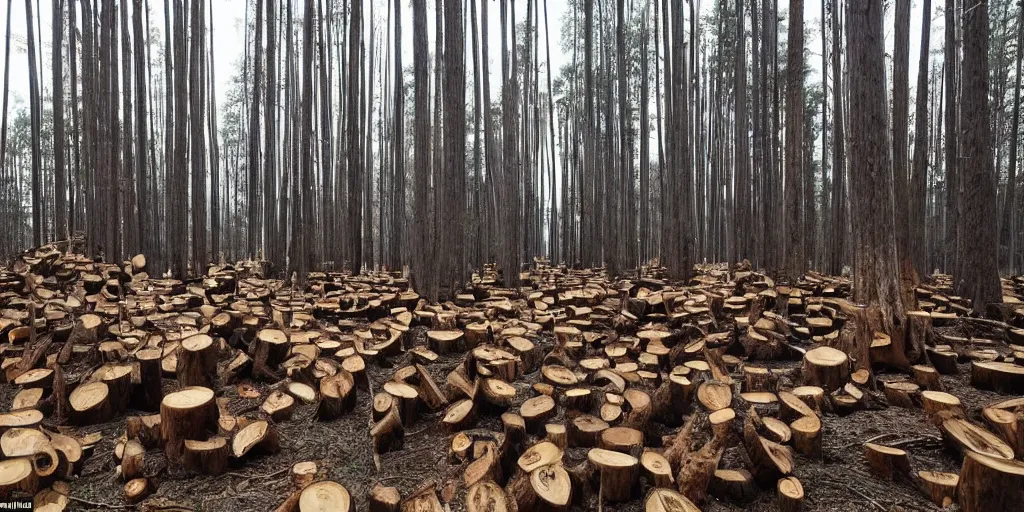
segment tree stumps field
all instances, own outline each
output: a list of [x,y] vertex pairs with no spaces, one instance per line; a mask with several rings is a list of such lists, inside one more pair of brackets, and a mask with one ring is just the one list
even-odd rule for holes
[[0,329],[3,333],[0,489],[4,497],[31,496],[57,510],[136,508],[143,510],[619,510],[766,510],[935,509],[955,502],[966,511],[1011,510],[1021,488],[1024,414],[1024,329],[1023,278],[1003,280],[1004,303],[987,317],[971,316],[971,304],[952,294],[947,276],[935,275],[913,291],[920,309],[909,312],[903,340],[870,329],[871,309],[851,302],[849,279],[809,273],[789,287],[745,266],[699,266],[688,283],[667,280],[660,266],[612,279],[604,269],[571,269],[537,260],[515,288],[490,265],[450,301],[430,304],[411,288],[402,273],[310,273],[306,287],[263,277],[263,262],[210,266],[203,277],[184,281],[148,276],[144,256],[120,265],[99,263],[66,250],[66,244],[30,250],[0,272]]

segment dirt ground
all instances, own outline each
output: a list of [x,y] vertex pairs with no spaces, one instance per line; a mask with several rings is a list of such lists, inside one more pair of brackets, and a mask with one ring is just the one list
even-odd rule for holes
[[[217,477],[197,476],[167,462],[159,450],[146,453],[146,472],[158,485],[157,492],[138,507],[123,503],[122,482],[115,472],[114,444],[124,427],[123,416],[107,424],[80,428],[79,433],[99,432],[105,436],[85,463],[81,475],[70,483],[73,510],[137,509],[142,510],[258,511],[275,509],[292,491],[288,471],[295,462],[315,461],[321,469],[321,476],[344,484],[351,493],[356,510],[368,510],[367,495],[376,483],[397,487],[405,495],[432,478],[439,486],[454,485],[457,493],[449,506],[452,511],[463,510],[461,478],[462,467],[447,463],[449,437],[438,427],[443,411],[424,415],[406,430],[404,449],[380,455],[380,472],[375,469],[369,435],[371,390],[359,389],[356,409],[333,422],[317,421],[315,404],[297,406],[292,419],[278,424],[282,449],[275,455],[246,457],[244,463]],[[959,457],[944,448],[938,430],[926,421],[923,410],[892,407],[859,411],[844,417],[828,414],[823,417],[823,461],[796,456],[795,473],[805,487],[805,511],[938,510],[922,493],[904,482],[882,481],[870,475],[862,454],[862,443],[873,441],[906,449],[910,454],[914,470],[960,471]],[[961,399],[970,416],[977,419],[982,405],[1007,396],[978,390],[968,384],[969,364],[962,364],[959,374],[941,377],[944,388]],[[704,511],[778,510],[774,489],[762,490],[755,501],[740,506],[710,497],[700,506]],[[394,368],[366,367],[374,390],[390,378],[391,373],[412,357],[407,353],[394,361]],[[427,367],[438,383],[462,360],[462,354],[450,354]],[[649,484],[642,478],[634,500],[624,504],[601,504],[608,512],[640,510]],[[746,456],[740,443],[725,452],[719,468],[741,468]],[[514,382],[519,394],[512,410],[531,395],[530,386],[540,378],[537,370]],[[254,383],[261,393],[260,399],[235,398],[231,406],[239,411],[257,407],[267,392],[265,385]],[[496,416],[480,415],[478,427],[501,431],[501,424]],[[566,452],[567,466],[584,459],[587,450],[573,447]],[[12,385],[0,386],[0,407],[8,407],[15,391]],[[423,327],[413,331],[414,345],[425,344]],[[596,510],[596,498],[577,506],[573,510]],[[539,342],[540,350],[550,350],[553,341],[546,334]],[[237,397],[237,387],[228,385],[219,392],[224,396]],[[177,382],[165,379],[165,393],[177,387]],[[794,361],[777,363],[785,367],[799,364]],[[658,425],[667,434],[674,431]]]

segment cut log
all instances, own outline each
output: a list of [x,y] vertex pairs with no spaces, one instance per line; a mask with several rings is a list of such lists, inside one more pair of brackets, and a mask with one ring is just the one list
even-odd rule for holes
[[286,392],[296,399],[301,401],[306,404],[310,404],[315,402],[317,398],[316,392],[314,388],[304,383],[296,382],[290,382],[285,388]]
[[921,388],[926,390],[941,391],[942,387],[939,377],[939,372],[933,367],[922,365],[913,365],[912,369],[915,381]]
[[915,408],[915,399],[920,390],[917,384],[907,381],[896,381],[894,382],[886,382],[884,385],[884,393],[890,405],[905,408]]
[[308,485],[300,494],[298,507],[300,512],[349,512],[351,505],[351,497],[346,488],[339,483],[327,480]]
[[971,384],[977,388],[1005,393],[1020,394],[1024,393],[1024,366],[1010,363],[990,361],[973,361],[971,367]]
[[255,345],[251,351],[252,354],[260,354],[262,349],[266,351],[266,357],[262,364],[269,368],[277,368],[284,361],[288,354],[289,348],[288,337],[283,331],[276,329],[263,329],[258,332],[255,338]]
[[203,334],[197,334],[182,340],[178,353],[176,375],[180,386],[194,386],[213,387],[213,382],[217,367],[217,346],[209,335]]
[[672,469],[668,461],[659,453],[649,450],[645,450],[640,457],[640,462],[645,474],[650,479],[651,485],[655,487],[674,488],[674,479],[672,473]]
[[126,483],[123,488],[125,499],[128,503],[137,503],[151,494],[154,490],[150,481],[146,478],[139,477],[131,480]]
[[805,416],[792,422],[790,428],[792,435],[792,444],[795,451],[807,457],[818,460],[822,458],[821,422],[818,417],[813,416]]
[[504,409],[510,407],[516,395],[516,389],[507,383],[497,379],[489,378],[483,380],[481,387],[481,391],[485,401],[492,406],[498,409]]
[[744,442],[748,455],[754,466],[753,474],[759,482],[771,482],[790,474],[793,468],[793,459],[791,449],[762,437],[757,432],[754,422],[757,413],[752,410],[744,425]]
[[583,388],[572,388],[565,391],[563,395],[563,405],[567,411],[590,412],[593,403],[591,389]]
[[34,471],[33,466],[29,458],[23,457],[12,458],[0,461],[0,496],[9,496],[11,492],[17,490],[30,494],[34,494],[38,489],[40,483],[39,478]]
[[708,417],[715,438],[725,439],[729,434],[731,430],[733,421],[736,416],[734,409],[730,408],[726,408],[712,412]]
[[873,474],[878,477],[883,479],[890,480],[898,478],[906,478],[910,471],[910,464],[909,459],[905,450],[872,443],[864,443],[864,455]]
[[560,449],[565,450],[568,446],[568,441],[567,430],[564,424],[557,423],[549,423],[545,425],[546,438],[544,439],[559,447]]
[[780,411],[780,418],[784,421],[793,421],[805,416],[816,416],[816,412],[795,394],[789,391],[779,391],[778,395]]
[[148,411],[158,411],[163,395],[161,370],[160,365],[162,354],[161,350],[157,348],[139,350],[135,355],[138,364],[139,386],[135,387],[140,409]]
[[139,441],[135,439],[129,439],[124,446],[121,458],[121,475],[124,480],[131,480],[141,476],[145,467],[145,449]]
[[465,502],[467,512],[508,512],[515,509],[510,507],[509,498],[504,489],[491,481],[483,481],[475,484],[468,489]]
[[401,449],[404,444],[404,427],[398,412],[397,407],[393,407],[383,418],[375,423],[371,428],[370,433],[373,440],[374,453],[381,454],[394,450]]
[[715,381],[706,381],[699,386],[697,390],[698,401],[711,412],[730,407],[732,402],[732,390],[731,386]]
[[633,428],[623,427],[613,427],[605,430],[601,433],[600,438],[599,447],[611,451],[617,451],[623,453],[631,453],[634,448],[643,446],[644,442],[644,437],[642,432]]
[[370,512],[398,512],[401,498],[398,488],[381,486],[378,482],[371,491],[369,497],[369,508]]
[[420,396],[423,400],[426,406],[432,410],[438,410],[448,405],[448,401],[444,394],[433,379],[425,367],[420,364],[414,364],[419,381],[418,387]]
[[954,501],[956,491],[959,480],[959,476],[954,473],[927,471],[921,471],[917,473],[922,487],[926,495],[937,505],[944,508],[952,504]]
[[928,415],[934,415],[941,411],[954,411],[962,413],[961,401],[956,396],[940,391],[922,391],[921,396],[922,404],[925,411]]
[[528,478],[519,477],[523,482],[516,485],[510,485],[512,496],[520,506],[520,510],[563,511],[568,509],[571,503],[572,487],[569,474],[560,464],[556,463],[540,467],[530,473]]
[[[395,400],[389,393],[383,392],[378,392],[374,397],[372,404],[372,418],[374,422],[378,421],[388,414],[395,405]],[[445,418],[447,420],[447,414]]]
[[638,460],[630,455],[594,447],[588,453],[588,460],[600,473],[600,479],[601,499],[613,502],[621,502],[629,500],[633,492],[638,471]]
[[318,419],[325,421],[331,421],[352,410],[356,403],[356,392],[354,380],[351,374],[341,369],[335,374],[322,378],[320,382],[320,401],[317,411]]
[[565,367],[560,365],[544,365],[541,369],[542,376],[545,381],[555,386],[562,387],[569,387],[577,385],[578,381],[577,377],[572,371]]
[[849,361],[847,355],[843,352],[827,346],[821,346],[807,352],[804,356],[803,363],[803,374],[807,384],[820,387],[826,392],[831,392],[842,387],[847,381],[849,377]]
[[166,395],[161,402],[161,429],[165,442],[164,449],[165,453],[170,460],[177,461],[183,455],[185,439],[201,440],[207,437],[207,430],[216,431],[218,414],[213,391],[203,387],[186,387],[176,392]]
[[541,441],[528,448],[519,458],[517,462],[518,468],[525,473],[529,473],[541,467],[561,461],[564,452],[552,443],[545,441]]
[[[472,426],[475,421],[475,417],[474,404],[471,400],[463,399],[450,406],[442,419],[442,424],[447,432],[452,433],[468,429]],[[377,404],[375,400],[375,413]]]
[[440,355],[456,352],[459,348],[459,344],[462,340],[464,336],[462,330],[429,330],[427,336],[428,347],[434,352]]
[[383,387],[385,391],[393,396],[403,425],[407,426],[411,425],[417,420],[420,400],[420,395],[418,390],[414,387],[404,383],[395,381],[390,381],[385,383]]
[[232,453],[235,458],[240,458],[253,451],[266,454],[273,454],[278,452],[280,448],[279,443],[279,437],[276,428],[266,421],[253,421],[243,428],[236,434],[232,440]]
[[943,421],[940,429],[944,439],[949,447],[963,454],[971,452],[977,452],[993,458],[1013,459],[1014,455],[1013,449],[998,437],[987,430],[964,419],[953,417]]
[[184,440],[184,455],[183,462],[185,467],[193,472],[211,475],[219,475],[227,471],[229,450],[227,439],[221,436],[215,436],[206,441]]
[[645,512],[700,512],[700,509],[684,496],[674,490],[662,488],[654,488],[648,495],[644,502],[644,508]]
[[290,419],[294,410],[295,400],[291,395],[279,390],[271,392],[261,406],[261,410],[274,420],[274,422],[282,422]]
[[1001,459],[974,452],[968,452],[965,456],[956,493],[959,506],[965,512],[978,512],[1018,510],[1024,501],[1024,462]]
[[609,428],[608,423],[594,416],[584,414],[573,419],[568,426],[569,440],[570,447],[592,447],[597,446],[598,441],[603,431]]
[[779,508],[780,512],[800,512],[803,506],[804,492],[801,482],[795,477],[787,477],[779,480],[777,484],[778,500]]
[[460,432],[453,437],[450,444],[448,461],[453,464],[457,464],[465,461],[468,457],[469,451],[473,444],[472,439],[464,433]]
[[105,382],[91,382],[79,386],[71,393],[69,398],[72,420],[79,425],[88,425],[108,422],[113,414],[113,408],[110,401],[109,388]]
[[464,482],[467,486],[471,486],[479,482],[490,480],[500,480],[501,472],[500,458],[496,447],[493,442],[489,441],[482,445],[483,452],[479,455],[468,465],[463,473],[463,478]]
[[750,473],[743,469],[736,470],[726,469],[717,469],[713,474],[709,484],[709,493],[720,500],[741,505],[753,500],[757,494],[757,490]]
[[313,482],[318,472],[318,468],[316,463],[311,461],[303,461],[294,464],[290,472],[292,482],[294,486],[301,489],[304,488]]
[[520,406],[520,415],[524,418],[526,430],[532,433],[539,433],[547,421],[554,416],[557,411],[555,402],[552,397],[545,395],[541,395],[527,400]]
[[38,477],[48,477],[57,471],[60,458],[47,436],[38,430],[25,428],[14,428],[5,432],[0,439],[0,447],[5,457],[12,458],[24,457],[30,460],[33,470]]

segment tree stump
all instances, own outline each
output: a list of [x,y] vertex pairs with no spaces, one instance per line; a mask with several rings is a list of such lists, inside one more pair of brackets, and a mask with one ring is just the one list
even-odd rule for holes
[[601,494],[600,498],[612,502],[619,502],[628,501],[632,494],[638,470],[638,460],[631,455],[599,448],[593,448],[588,453],[588,460],[600,473],[600,484]]
[[386,487],[378,484],[370,491],[369,502],[369,508],[370,512],[398,512],[401,499],[398,489],[393,487]]
[[781,479],[777,482],[778,502],[780,512],[800,512],[802,509],[804,494],[802,485],[796,477],[787,477]]
[[71,418],[77,425],[88,425],[108,422],[113,415],[113,409],[110,401],[109,388],[105,382],[91,382],[79,386],[72,392],[69,398],[71,409]]
[[299,512],[318,512],[322,511],[349,512],[351,505],[351,497],[346,488],[340,484],[332,481],[322,481],[307,486],[301,493],[298,502]]
[[896,478],[904,478],[910,473],[910,464],[909,459],[905,450],[872,443],[865,443],[864,448],[864,455],[874,475],[880,478],[888,480]]
[[279,437],[276,428],[266,421],[261,420],[250,423],[238,432],[232,440],[232,455],[236,458],[240,458],[252,451],[256,451],[260,453],[271,454],[277,453],[280,449],[279,442]]
[[681,494],[673,490],[664,488],[654,488],[648,495],[644,502],[644,508],[645,512],[700,512],[700,509],[695,506],[691,501]]
[[165,441],[164,450],[169,460],[177,461],[182,457],[185,439],[199,440],[205,439],[207,430],[216,430],[218,414],[213,391],[203,387],[186,387],[176,392],[166,395],[161,402],[161,430]]
[[331,421],[352,410],[356,404],[356,393],[354,380],[351,374],[344,370],[340,370],[333,375],[322,378],[320,382],[320,403],[317,409],[317,417],[323,421]]
[[840,388],[848,381],[850,371],[848,357],[842,351],[826,346],[821,346],[807,352],[804,356],[803,365],[803,373],[805,380],[808,384],[818,386],[828,393]]
[[210,475],[219,475],[227,471],[229,450],[227,440],[221,436],[215,436],[206,441],[184,440],[184,466],[188,469],[195,472]]
[[974,452],[968,452],[965,456],[959,479],[959,485],[957,489],[957,500],[963,512],[978,512],[1018,510],[1024,501],[1024,462],[1001,459]]
[[193,386],[212,387],[217,368],[217,346],[209,335],[203,334],[197,334],[182,340],[178,353],[176,374],[179,384],[184,387]]

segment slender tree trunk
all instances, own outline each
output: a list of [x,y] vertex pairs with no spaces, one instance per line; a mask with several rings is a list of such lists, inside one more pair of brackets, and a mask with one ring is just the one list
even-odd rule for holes
[[35,25],[33,21],[34,11],[31,0],[26,0],[26,25],[27,31],[30,92],[31,142],[32,189],[33,235],[33,243],[37,246],[42,244],[43,235],[41,211],[42,207],[40,142],[41,102],[38,80]]
[[730,260],[737,262],[752,255],[748,242],[751,228],[750,199],[749,143],[748,136],[746,70],[746,49],[743,8],[743,0],[736,0],[737,23],[736,46],[734,55],[735,65],[735,116],[736,121],[735,132],[736,205],[733,218],[734,228],[735,252]]
[[[928,94],[929,88],[928,69],[930,40],[931,0],[924,0],[923,9],[920,52],[916,93],[914,152],[910,182],[909,199],[910,212],[908,217],[909,237],[909,246],[914,267],[919,275],[927,274],[927,247],[926,226],[928,219],[926,210],[927,192],[929,119],[928,114]],[[1011,163],[1014,159],[1016,143],[1011,148]],[[1018,56],[1018,78],[1020,61]],[[1015,99],[1019,100],[1019,89]],[[1015,134],[1012,140],[1016,141]]]
[[53,154],[54,158],[56,227],[54,232],[58,238],[69,237],[67,213],[67,170],[65,164],[65,142],[63,100],[63,65],[62,61],[63,17],[63,0],[53,0],[52,11],[52,62],[51,67],[53,83],[52,93],[53,97]]
[[362,22],[362,0],[353,0],[351,4],[352,11],[350,21],[348,75],[355,83],[349,83],[348,96],[348,199],[349,234],[350,268],[358,273],[362,265],[362,193],[363,189],[361,138],[359,108],[360,100],[358,83],[360,55]]
[[[135,124],[135,173],[137,178],[139,215],[137,239],[139,243],[138,249],[149,258],[156,245],[151,242],[155,234],[152,212],[153,204],[149,201],[148,188],[150,179],[147,155],[150,135],[147,128],[151,113],[147,109],[148,104],[146,71],[147,39],[144,38],[142,21],[143,11],[142,0],[133,0],[132,24],[133,28],[134,50]],[[130,123],[130,119],[126,119],[126,124]]]
[[846,255],[846,179],[845,128],[842,75],[843,76],[841,44],[842,38],[839,19],[839,0],[831,0],[832,16],[833,116],[833,186],[831,210],[833,218],[830,228],[832,232],[833,242],[830,252],[829,272],[834,275],[840,274]]
[[123,162],[119,184],[122,198],[121,205],[121,217],[124,223],[123,228],[123,246],[125,255],[133,255],[140,250],[138,241],[139,235],[139,216],[136,209],[139,197],[135,185],[139,183],[135,163],[133,127],[131,78],[132,74],[131,43],[129,35],[129,26],[127,2],[122,2],[120,6],[121,50],[121,59],[122,73],[124,78],[122,88],[122,125],[123,137],[122,154]]
[[172,266],[173,274],[181,278],[186,277],[188,266],[188,231],[187,210],[184,206],[187,202],[188,150],[188,136],[187,129],[189,118],[187,101],[188,93],[186,80],[188,73],[186,42],[186,13],[182,0],[175,0],[174,19],[175,29],[174,56],[175,72],[174,77],[175,131],[173,174],[174,178],[170,192],[172,196],[167,208],[169,213],[173,212],[172,228],[174,233],[169,238],[168,247],[173,251]]
[[1013,274],[1017,272],[1017,242],[1018,220],[1015,206],[1017,202],[1016,195],[1017,168],[1019,136],[1021,89],[1022,57],[1024,53],[1024,3],[1019,6],[1017,33],[1016,70],[1014,92],[1014,99],[1011,126],[1011,131],[1005,200],[1003,206],[1000,239],[1006,238],[1006,244],[1008,248],[1008,256],[1003,268]]
[[[909,50],[910,0],[897,0],[895,5],[896,17],[896,25],[893,64],[893,94],[892,135],[894,192],[896,198],[908,198],[908,140],[909,122],[908,118],[909,106]],[[901,285],[904,305],[911,306],[915,303],[914,292],[917,282],[912,259],[909,232],[909,201],[901,199],[895,202],[895,232],[897,249],[903,281]]]
[[415,141],[414,156],[414,229],[416,240],[414,247],[417,255],[413,260],[416,287],[423,293],[429,292],[425,287],[429,282],[428,273],[432,267],[429,247],[429,234],[428,230],[430,165],[430,136],[428,58],[427,51],[428,44],[426,22],[426,0],[412,0],[413,15],[415,107],[414,136]]
[[277,195],[278,191],[277,176],[277,150],[278,146],[277,135],[277,108],[279,90],[277,72],[277,63],[278,25],[277,21],[278,5],[276,0],[266,0],[267,62],[266,101],[264,108],[265,151],[264,166],[264,200],[266,205],[264,209],[264,225],[267,235],[265,249],[274,273],[284,268],[283,254],[281,254],[279,238],[286,235],[280,231],[277,210]]
[[945,102],[947,106],[945,112],[945,130],[946,134],[944,150],[946,197],[944,259],[943,269],[951,273],[955,271],[957,262],[959,239],[958,229],[959,207],[958,203],[960,184],[958,173],[958,129],[957,66],[959,58],[958,44],[956,38],[956,0],[946,0],[945,11]]
[[[390,268],[397,268],[406,261],[406,249],[407,245],[405,227],[405,158],[405,108],[404,104],[405,90],[404,70],[402,66],[402,0],[395,0],[393,18],[395,22],[394,49],[394,135],[393,144],[394,180],[392,191],[392,217],[391,224],[392,234],[390,243],[391,255],[387,260]],[[479,76],[474,74],[475,80]]]
[[[203,68],[203,56],[205,52],[205,0],[199,0],[192,5],[192,19],[190,61],[191,131],[191,168],[192,256],[193,271],[198,275],[205,275],[205,266],[207,259],[206,178],[206,169],[205,112],[205,72]],[[255,161],[250,165],[255,170],[257,165]],[[254,93],[254,100],[259,97]]]

